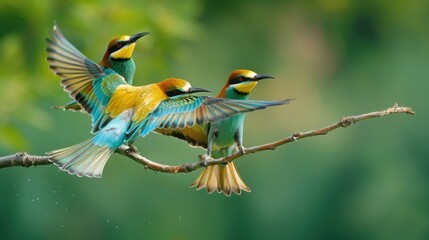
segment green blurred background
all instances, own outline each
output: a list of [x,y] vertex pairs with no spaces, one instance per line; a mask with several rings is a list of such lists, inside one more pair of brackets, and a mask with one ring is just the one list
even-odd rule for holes
[[[292,104],[249,114],[245,126],[244,146],[253,146],[286,137],[294,132],[318,128],[337,121],[340,117],[387,108],[396,102],[412,107],[418,114],[414,116],[394,115],[362,122],[350,128],[335,131],[326,136],[307,139],[280,147],[275,151],[262,152],[236,160],[237,168],[253,192],[231,197],[199,191],[187,187],[200,173],[176,174],[156,173],[120,155],[114,155],[107,164],[102,179],[79,178],[60,171],[55,166],[17,167],[0,169],[0,239],[320,239],[429,239],[429,172],[427,79],[429,75],[429,1],[363,1],[341,0],[289,1],[226,0],[142,1],[29,1],[1,0],[0,8],[0,157],[21,151],[42,155],[47,151],[73,145],[90,137],[90,117],[79,113],[57,111],[49,107],[70,101],[59,85],[59,78],[51,73],[45,60],[45,40],[56,19],[66,37],[88,57],[99,62],[109,40],[118,35],[149,31],[150,35],[139,41],[134,54],[137,70],[134,82],[138,85],[155,82],[171,76],[188,79],[194,86],[205,87],[217,92],[233,69],[244,68],[275,76],[277,80],[268,80],[260,83],[252,95],[253,99],[282,99],[286,97],[298,97]],[[184,142],[154,134],[136,142],[142,154],[150,159],[167,164],[179,164],[196,161],[203,150],[189,148]]]

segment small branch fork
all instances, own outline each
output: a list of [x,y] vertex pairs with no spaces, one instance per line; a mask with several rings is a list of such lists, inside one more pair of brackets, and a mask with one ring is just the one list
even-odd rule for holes
[[[416,113],[409,107],[402,107],[395,103],[394,106],[384,110],[352,116],[343,117],[337,122],[328,126],[319,129],[302,132],[298,132],[286,138],[273,142],[244,149],[246,155],[268,150],[274,150],[279,146],[305,138],[324,135],[338,128],[345,128],[360,121],[372,118],[380,117],[396,113],[401,113],[414,115]],[[116,152],[120,154],[132,159],[141,164],[147,169],[151,169],[155,171],[169,173],[184,173],[191,172],[203,167],[220,164],[225,164],[245,155],[241,152],[222,158],[216,159],[211,158],[207,159],[205,163],[202,161],[175,166],[161,164],[150,160],[140,155],[138,152],[134,151],[127,146],[122,145]],[[18,152],[18,153],[0,158],[0,168],[19,166],[27,167],[41,165],[47,165],[52,163],[49,160],[49,156],[42,156],[30,155],[24,152]]]

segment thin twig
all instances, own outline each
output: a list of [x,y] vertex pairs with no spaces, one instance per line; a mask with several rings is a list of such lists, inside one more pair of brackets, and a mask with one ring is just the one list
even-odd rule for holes
[[[395,113],[402,113],[414,115],[416,113],[409,107],[400,107],[395,102],[394,106],[384,110],[352,116],[344,117],[337,122],[323,128],[302,132],[298,132],[286,138],[274,142],[244,149],[246,155],[268,150],[274,150],[279,146],[305,138],[310,137],[325,135],[329,132],[341,127],[343,128],[348,127],[352,124],[364,120],[383,116]],[[150,160],[133,151],[129,147],[122,145],[116,152],[130,158],[143,165],[148,169],[161,172],[170,173],[183,173],[190,172],[203,167],[208,166],[228,163],[244,155],[240,152],[223,158],[216,159],[210,158],[205,163],[201,161],[174,166],[161,164]],[[49,156],[42,156],[30,155],[24,152],[20,152],[9,156],[0,157],[0,168],[3,168],[15,166],[22,166],[26,167],[51,164],[49,160]]]

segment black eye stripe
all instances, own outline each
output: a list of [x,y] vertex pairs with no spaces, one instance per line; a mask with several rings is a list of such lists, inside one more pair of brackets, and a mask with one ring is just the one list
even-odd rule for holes
[[235,84],[243,82],[247,80],[248,78],[241,75],[239,76],[238,76],[231,80],[230,79],[230,83],[229,81],[230,85],[233,84]]
[[166,91],[167,96],[171,97],[183,94],[185,93],[181,90],[179,89],[174,89],[172,90]]
[[125,46],[126,42],[124,41],[120,41],[116,42],[113,46],[110,47],[109,51],[112,53],[120,49],[124,46]]

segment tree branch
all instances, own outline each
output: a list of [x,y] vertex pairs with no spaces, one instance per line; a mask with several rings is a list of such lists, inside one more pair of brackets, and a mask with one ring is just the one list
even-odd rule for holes
[[49,156],[44,156],[30,155],[25,152],[18,152],[18,153],[11,155],[3,157],[0,157],[0,168],[3,168],[15,166],[20,166],[27,167],[41,165],[47,165],[52,163],[50,162],[49,161]]
[[[394,106],[384,110],[352,116],[343,117],[337,122],[323,128],[302,132],[298,132],[286,138],[274,142],[244,149],[246,155],[268,150],[274,150],[279,146],[305,138],[310,137],[325,135],[329,132],[341,127],[343,128],[348,127],[352,124],[367,119],[379,117],[396,113],[402,113],[414,115],[416,113],[409,107],[400,107],[395,102]],[[170,173],[179,173],[190,172],[203,167],[208,166],[228,163],[244,155],[240,152],[223,158],[216,159],[210,158],[205,163],[202,161],[175,166],[161,164],[150,160],[133,151],[129,147],[122,145],[116,152],[130,158],[145,166],[146,169],[151,169],[155,171]],[[20,152],[9,156],[0,157],[0,168],[16,166],[31,167],[29,166],[45,165],[52,164],[49,160],[49,156],[42,156],[30,155],[24,152]]]

